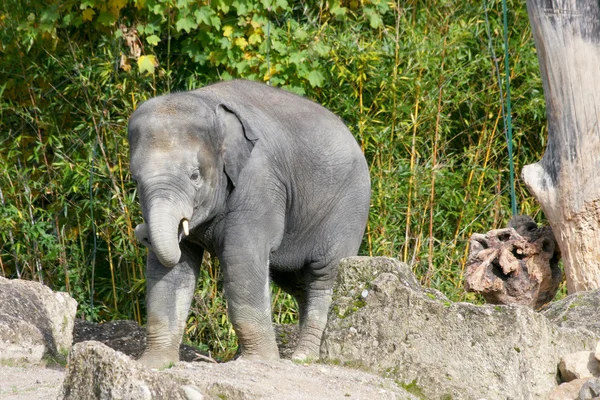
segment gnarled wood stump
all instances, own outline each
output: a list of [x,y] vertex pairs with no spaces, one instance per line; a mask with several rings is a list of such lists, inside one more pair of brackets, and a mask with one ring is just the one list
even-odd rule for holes
[[562,279],[562,272],[558,265],[560,258],[560,251],[550,227],[540,227],[528,216],[516,216],[511,221],[508,228],[489,231],[487,234],[473,234],[470,239],[470,249],[465,276],[466,291],[481,293],[488,303],[497,304],[519,304],[537,309],[553,299]]

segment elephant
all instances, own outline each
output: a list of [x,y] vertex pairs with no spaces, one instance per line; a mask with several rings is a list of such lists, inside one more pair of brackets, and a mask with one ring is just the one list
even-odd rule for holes
[[364,234],[370,207],[370,180],[368,166],[360,146],[339,117],[308,99],[262,83],[243,80],[233,80],[213,84],[192,91],[172,93],[147,100],[134,111],[128,122],[131,176],[136,183],[144,222],[135,228],[136,239],[149,248],[146,266],[147,346],[140,360],[147,367],[160,368],[179,360],[179,350],[204,251],[219,258],[229,318],[238,337],[240,358],[253,360],[279,359],[272,321],[270,298],[270,280],[294,297],[298,305],[300,330],[299,343],[293,355],[294,359],[314,359],[318,356],[340,258],[357,254]]

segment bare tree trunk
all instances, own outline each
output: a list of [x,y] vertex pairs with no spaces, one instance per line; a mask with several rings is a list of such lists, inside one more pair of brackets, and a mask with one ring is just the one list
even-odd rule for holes
[[528,12],[540,65],[547,110],[548,128],[548,141],[546,151],[540,162],[523,167],[522,177],[529,190],[538,200],[550,223],[562,254],[569,293],[600,288],[600,6],[598,0],[527,0]]

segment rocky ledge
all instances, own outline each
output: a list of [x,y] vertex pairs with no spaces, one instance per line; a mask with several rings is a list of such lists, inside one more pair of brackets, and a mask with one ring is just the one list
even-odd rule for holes
[[[552,399],[590,398],[597,392],[599,368],[588,361],[596,358],[600,329],[597,318],[600,291],[577,294],[552,304],[540,313],[523,306],[477,306],[472,304],[451,302],[439,292],[422,288],[408,266],[394,259],[353,257],[341,261],[334,299],[321,348],[321,363],[299,365],[286,360],[270,363],[237,361],[221,364],[202,362],[183,362],[163,371],[148,370],[135,361],[144,345],[143,329],[131,322],[123,321],[97,325],[78,321],[75,336],[77,343],[71,351],[60,399],[129,398],[199,399],[224,398],[234,399],[275,398],[302,399],[323,398],[434,399],[543,399],[552,394]],[[70,342],[71,338],[62,324],[52,329],[49,321],[59,321],[59,310],[33,301],[41,289],[29,290],[19,280],[8,296],[7,280],[0,280],[0,296],[10,301],[0,302],[0,350],[19,339],[25,350],[32,340],[26,338],[28,334],[42,338],[43,354],[64,351],[68,346],[57,347],[56,343]],[[282,355],[288,354],[294,335],[294,327],[277,327]],[[16,319],[30,323],[29,328],[16,335],[13,330],[3,337],[2,322]],[[593,366],[587,373],[577,366],[558,374],[559,363],[572,365],[570,354],[579,354],[584,364]],[[192,348],[190,353],[181,352],[183,361],[197,358]],[[52,314],[41,320],[40,313]],[[33,312],[34,318],[21,318]],[[23,312],[23,307],[34,310]]]

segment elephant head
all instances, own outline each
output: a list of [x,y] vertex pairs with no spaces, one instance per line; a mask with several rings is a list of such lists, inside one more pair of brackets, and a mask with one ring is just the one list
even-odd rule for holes
[[144,103],[133,113],[129,121],[130,165],[132,174],[137,183],[143,216],[146,223],[136,227],[136,235],[142,244],[150,247],[164,266],[171,267],[179,262],[181,255],[179,243],[191,231],[215,217],[224,209],[229,185],[235,187],[239,175],[249,158],[257,138],[231,107],[221,104],[211,107],[192,92],[173,94],[155,98]]

